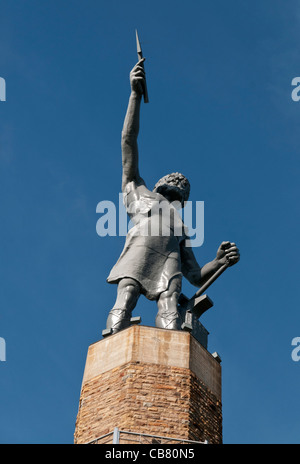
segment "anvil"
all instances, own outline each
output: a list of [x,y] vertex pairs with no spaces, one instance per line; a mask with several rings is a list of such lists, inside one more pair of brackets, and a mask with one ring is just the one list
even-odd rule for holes
[[182,321],[181,329],[187,331],[192,332],[193,328],[193,319],[199,319],[202,314],[206,311],[213,306],[213,301],[204,293],[209,286],[230,266],[226,263],[208,279],[204,285],[198,290],[192,298],[188,299],[185,295],[181,294],[179,298],[179,306],[178,310],[181,317]]

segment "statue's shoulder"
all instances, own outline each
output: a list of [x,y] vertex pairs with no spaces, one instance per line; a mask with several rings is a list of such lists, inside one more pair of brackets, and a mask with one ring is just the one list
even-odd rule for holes
[[140,205],[140,202],[147,204],[150,208],[154,201],[159,201],[159,195],[156,193],[148,189],[143,180],[139,181],[131,181],[126,184],[125,188],[123,188],[123,201],[126,208],[131,204],[138,202]]
[[133,194],[136,197],[144,196],[144,195],[148,196],[154,193],[147,188],[147,187],[143,179],[141,178],[138,180],[133,180],[127,183],[123,189],[123,195],[126,196]]

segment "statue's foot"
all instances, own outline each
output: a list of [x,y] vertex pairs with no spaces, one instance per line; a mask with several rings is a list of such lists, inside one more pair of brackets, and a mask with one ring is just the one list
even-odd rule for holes
[[116,333],[130,326],[131,311],[127,309],[117,309],[113,308],[109,313],[106,326],[106,329],[111,330],[111,333]]
[[156,327],[161,328],[172,330],[180,330],[180,321],[178,316],[167,318],[168,317],[164,317],[159,314],[158,314],[156,318],[155,323]]

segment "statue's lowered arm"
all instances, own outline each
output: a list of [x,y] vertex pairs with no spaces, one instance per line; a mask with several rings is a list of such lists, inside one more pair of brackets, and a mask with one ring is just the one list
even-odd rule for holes
[[186,247],[184,241],[181,246],[181,252],[182,272],[185,278],[193,285],[197,287],[201,287],[224,265],[230,266],[239,261],[239,251],[235,244],[228,241],[223,241],[217,251],[216,258],[206,264],[201,268],[198,263],[191,247]]

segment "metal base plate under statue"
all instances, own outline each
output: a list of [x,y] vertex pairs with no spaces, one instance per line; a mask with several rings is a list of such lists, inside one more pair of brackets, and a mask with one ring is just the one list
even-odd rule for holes
[[107,337],[91,345],[88,350],[82,385],[74,438],[77,444],[97,443],[102,444],[112,443],[118,436],[118,443],[130,444],[149,443],[187,443],[191,441],[202,443],[222,443],[221,367],[219,355],[209,353],[190,332],[170,330],[138,325],[133,325],[129,328]]

